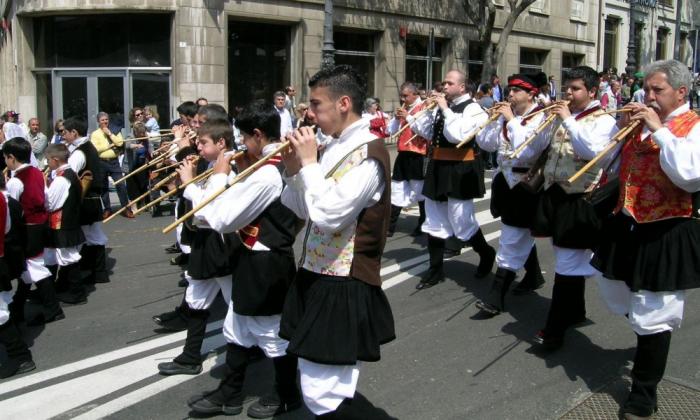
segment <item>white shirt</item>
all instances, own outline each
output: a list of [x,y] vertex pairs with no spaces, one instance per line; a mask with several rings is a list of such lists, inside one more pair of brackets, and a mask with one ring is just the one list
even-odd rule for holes
[[6,186],[6,190],[10,197],[14,198],[15,200],[19,201],[22,194],[24,190],[24,185],[22,181],[17,177],[15,175],[17,172],[31,165],[28,164],[21,164],[18,168],[11,172],[12,176],[7,182]]
[[278,113],[280,117],[280,138],[284,138],[287,133],[293,131],[292,121],[290,112],[286,108],[278,109],[276,106],[275,109]]
[[[450,109],[443,110],[444,124],[443,133],[445,137],[449,142],[457,144],[461,142],[475,131],[488,120],[488,116],[476,101],[466,106],[462,113],[456,113]],[[407,121],[410,125],[413,132],[426,139],[432,139],[434,122],[437,115],[437,108],[429,112],[424,113],[416,119],[414,116],[408,116]],[[452,105],[457,105],[471,99],[470,94],[465,94],[454,100]]]
[[[221,233],[229,233],[234,232],[248,225],[263,213],[267,207],[280,197],[283,189],[283,181],[278,169],[275,165],[269,164],[262,166],[246,178],[230,187],[216,199],[195,214],[205,220],[211,228]],[[205,193],[206,198],[222,188],[233,178],[230,174],[228,178],[225,174],[215,174],[210,177]],[[267,156],[279,147],[280,143],[274,143],[266,146],[263,150],[263,156]],[[270,249],[257,241],[252,250],[268,250]]]
[[[70,182],[66,177],[60,176],[53,177],[53,179],[49,187],[45,191],[45,195],[46,199],[45,204],[47,211],[52,212],[62,208],[69,194]],[[70,167],[70,164],[65,164],[58,168],[59,171]]]
[[72,143],[68,145],[68,149],[70,153],[68,163],[76,174],[83,170],[86,166],[86,158],[85,154],[81,151],[76,149],[81,145],[89,141],[89,137],[83,137],[76,140]]
[[[395,116],[394,116],[389,123],[389,131],[391,135],[395,134],[401,127],[401,119]],[[416,106],[422,104],[423,100],[419,97],[405,110],[410,114]]]
[[362,210],[373,205],[379,201],[385,187],[382,167],[375,159],[367,159],[347,172],[338,182],[326,176],[333,167],[359,146],[376,138],[369,130],[369,122],[361,118],[344,129],[339,138],[334,138],[323,151],[319,162],[304,167],[294,176],[285,178],[286,186],[281,195],[282,203],[289,208],[301,219],[309,219],[323,232],[338,232],[356,220]]
[[5,234],[9,233],[9,232],[11,228],[11,220],[9,202],[9,201],[6,194],[8,193],[4,191],[2,194],[3,198],[6,202],[6,221]]
[[[581,113],[600,105],[599,100],[594,100],[589,103],[583,111],[577,113],[573,113],[572,116],[566,119],[561,123],[567,131],[575,153],[584,160],[591,160],[606,147],[610,144],[610,140],[619,130],[616,125],[616,121],[611,115],[603,115],[596,118],[594,124],[582,124],[575,118]],[[615,156],[616,152],[612,151],[608,156]],[[553,129],[556,130],[557,123]]]
[[[687,102],[674,110],[663,122],[665,126],[652,134],[652,138],[660,146],[660,164],[663,171],[675,185],[690,193],[700,191],[700,123],[696,123],[686,137],[675,137],[667,127],[668,123],[677,116],[689,111],[689,105]],[[643,140],[650,133],[646,126],[642,134]]]

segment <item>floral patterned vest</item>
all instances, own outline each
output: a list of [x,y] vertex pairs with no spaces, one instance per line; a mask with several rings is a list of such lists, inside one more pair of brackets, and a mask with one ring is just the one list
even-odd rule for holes
[[[568,194],[582,193],[597,183],[600,178],[602,169],[594,167],[590,169],[573,184],[568,184],[568,179],[584,166],[588,162],[576,155],[567,130],[561,124],[556,131],[552,140],[544,170],[545,181],[544,186],[545,190],[552,186],[553,184],[557,184]],[[592,126],[596,124],[596,119],[604,112],[597,106],[584,111],[578,114],[575,118],[580,124]]]
[[[417,135],[414,139],[414,134],[409,126],[402,132],[397,142],[397,148],[399,152],[406,151],[417,153],[423,155],[427,155],[427,148],[428,140]],[[409,115],[414,115],[422,110],[424,106],[422,103],[416,105],[409,111]],[[400,128],[404,127],[407,124],[405,119],[400,119]]]
[[354,150],[344,157],[327,176],[337,182],[352,169],[371,157],[377,160],[382,168],[385,187],[380,200],[370,207],[362,210],[356,220],[338,232],[324,232],[310,221],[307,230],[303,253],[300,264],[302,268],[317,273],[333,276],[351,277],[376,286],[381,285],[381,278],[379,274],[381,266],[381,257],[385,243],[390,207],[390,189],[389,156],[381,139],[375,139]]
[[[622,157],[619,180],[620,184],[620,194],[615,212],[619,212],[623,207],[638,223],[647,223],[666,219],[682,217],[691,217],[693,208],[692,195],[674,184],[662,170],[659,159],[660,148],[649,135],[644,141],[638,131],[631,140],[627,141],[622,150]],[[689,111],[674,118],[667,126],[676,137],[686,137],[696,123],[700,122],[700,117],[694,111]]]

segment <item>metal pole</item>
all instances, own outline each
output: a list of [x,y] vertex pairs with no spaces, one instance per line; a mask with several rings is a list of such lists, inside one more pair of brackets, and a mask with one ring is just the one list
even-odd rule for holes
[[324,40],[322,50],[322,57],[321,68],[330,68],[335,65],[334,60],[335,49],[333,39],[333,0],[325,0],[324,11]]
[[698,44],[698,36],[700,32],[700,27],[699,29],[696,25],[695,32],[695,39],[693,57],[694,55],[693,64],[694,72],[696,73],[700,71],[700,67],[698,61],[698,51],[700,47]]
[[674,42],[674,49],[673,58],[676,60],[681,60],[680,53],[680,43],[681,21],[681,16],[682,0],[677,0],[676,11],[675,27]]
[[629,12],[630,28],[627,51],[627,57],[625,71],[628,76],[632,75],[636,72],[637,68],[636,57],[635,32],[635,28],[636,24],[634,17],[634,2],[630,0],[630,8]]
[[427,82],[426,91],[429,92],[432,88],[432,81],[433,77],[432,72],[432,62],[434,46],[434,30],[432,27],[430,30],[428,46],[427,48],[428,50],[427,75]]

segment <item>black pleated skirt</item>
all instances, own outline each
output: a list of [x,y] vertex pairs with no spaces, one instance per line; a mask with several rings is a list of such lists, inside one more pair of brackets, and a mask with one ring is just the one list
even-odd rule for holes
[[26,262],[25,245],[18,243],[6,243],[5,246],[5,257],[4,257],[10,279],[14,279],[19,278],[26,269]]
[[80,225],[89,225],[102,220],[103,208],[101,197],[95,193],[88,192],[81,203],[80,212]]
[[573,249],[594,249],[600,241],[603,220],[596,212],[593,206],[585,200],[583,193],[567,194],[559,185],[554,184],[542,194],[537,208],[533,230],[533,235],[537,237],[552,237],[554,245],[561,247]]
[[43,253],[45,247],[48,240],[48,224],[26,224],[26,244],[25,252],[26,258],[31,258]]
[[535,214],[538,204],[540,194],[533,194],[529,192],[521,186],[517,184],[512,190],[509,186],[503,174],[499,172],[494,178],[492,184],[492,191],[490,203],[490,209],[493,217],[496,218],[500,217],[503,223],[510,226],[531,229],[533,225]]
[[667,291],[684,290],[700,287],[700,220],[689,218],[677,218],[649,223],[637,224],[632,217],[620,213],[605,221],[602,231],[601,243],[595,251],[591,264],[607,278],[625,281],[631,290]]
[[187,272],[194,280],[203,280],[231,275],[229,262],[230,256],[230,248],[226,244],[221,234],[211,229],[199,228],[193,236]]
[[397,181],[424,180],[424,172],[423,174],[425,157],[420,154],[408,151],[402,151],[397,154],[392,173],[392,180]]
[[422,194],[426,197],[434,201],[445,201],[449,198],[462,200],[466,200],[483,197],[485,193],[484,174],[484,164],[483,159],[479,158],[474,160],[465,162],[459,161],[438,161],[430,159],[427,167]]
[[241,246],[231,260],[230,264],[233,270],[233,279],[232,296],[234,312],[240,315],[251,316],[267,316],[281,314],[287,293],[296,273],[296,265],[292,253],[286,254],[273,251],[253,251]]
[[354,365],[358,360],[371,362],[380,360],[380,345],[395,340],[394,322],[392,312],[387,298],[382,289],[352,278],[321,275],[301,268],[288,293],[284,306],[279,336],[290,342],[287,352],[317,363],[337,365]]
[[10,277],[10,273],[4,257],[0,257],[0,292],[7,292],[12,290],[12,282],[11,284],[12,277]]
[[58,229],[60,230],[49,229],[48,240],[47,238],[46,248],[62,248],[75,247],[85,242],[85,237],[82,229],[80,227],[73,229]]

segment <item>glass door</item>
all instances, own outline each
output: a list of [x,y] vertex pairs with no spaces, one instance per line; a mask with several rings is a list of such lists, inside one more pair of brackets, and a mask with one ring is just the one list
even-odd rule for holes
[[78,71],[62,70],[54,72],[53,94],[54,106],[57,118],[65,119],[69,117],[76,117],[84,119],[87,123],[89,133],[97,128],[97,113],[106,111],[110,116],[111,129],[115,132],[122,131],[127,124],[125,114],[127,94],[126,96],[127,79],[124,71]]

